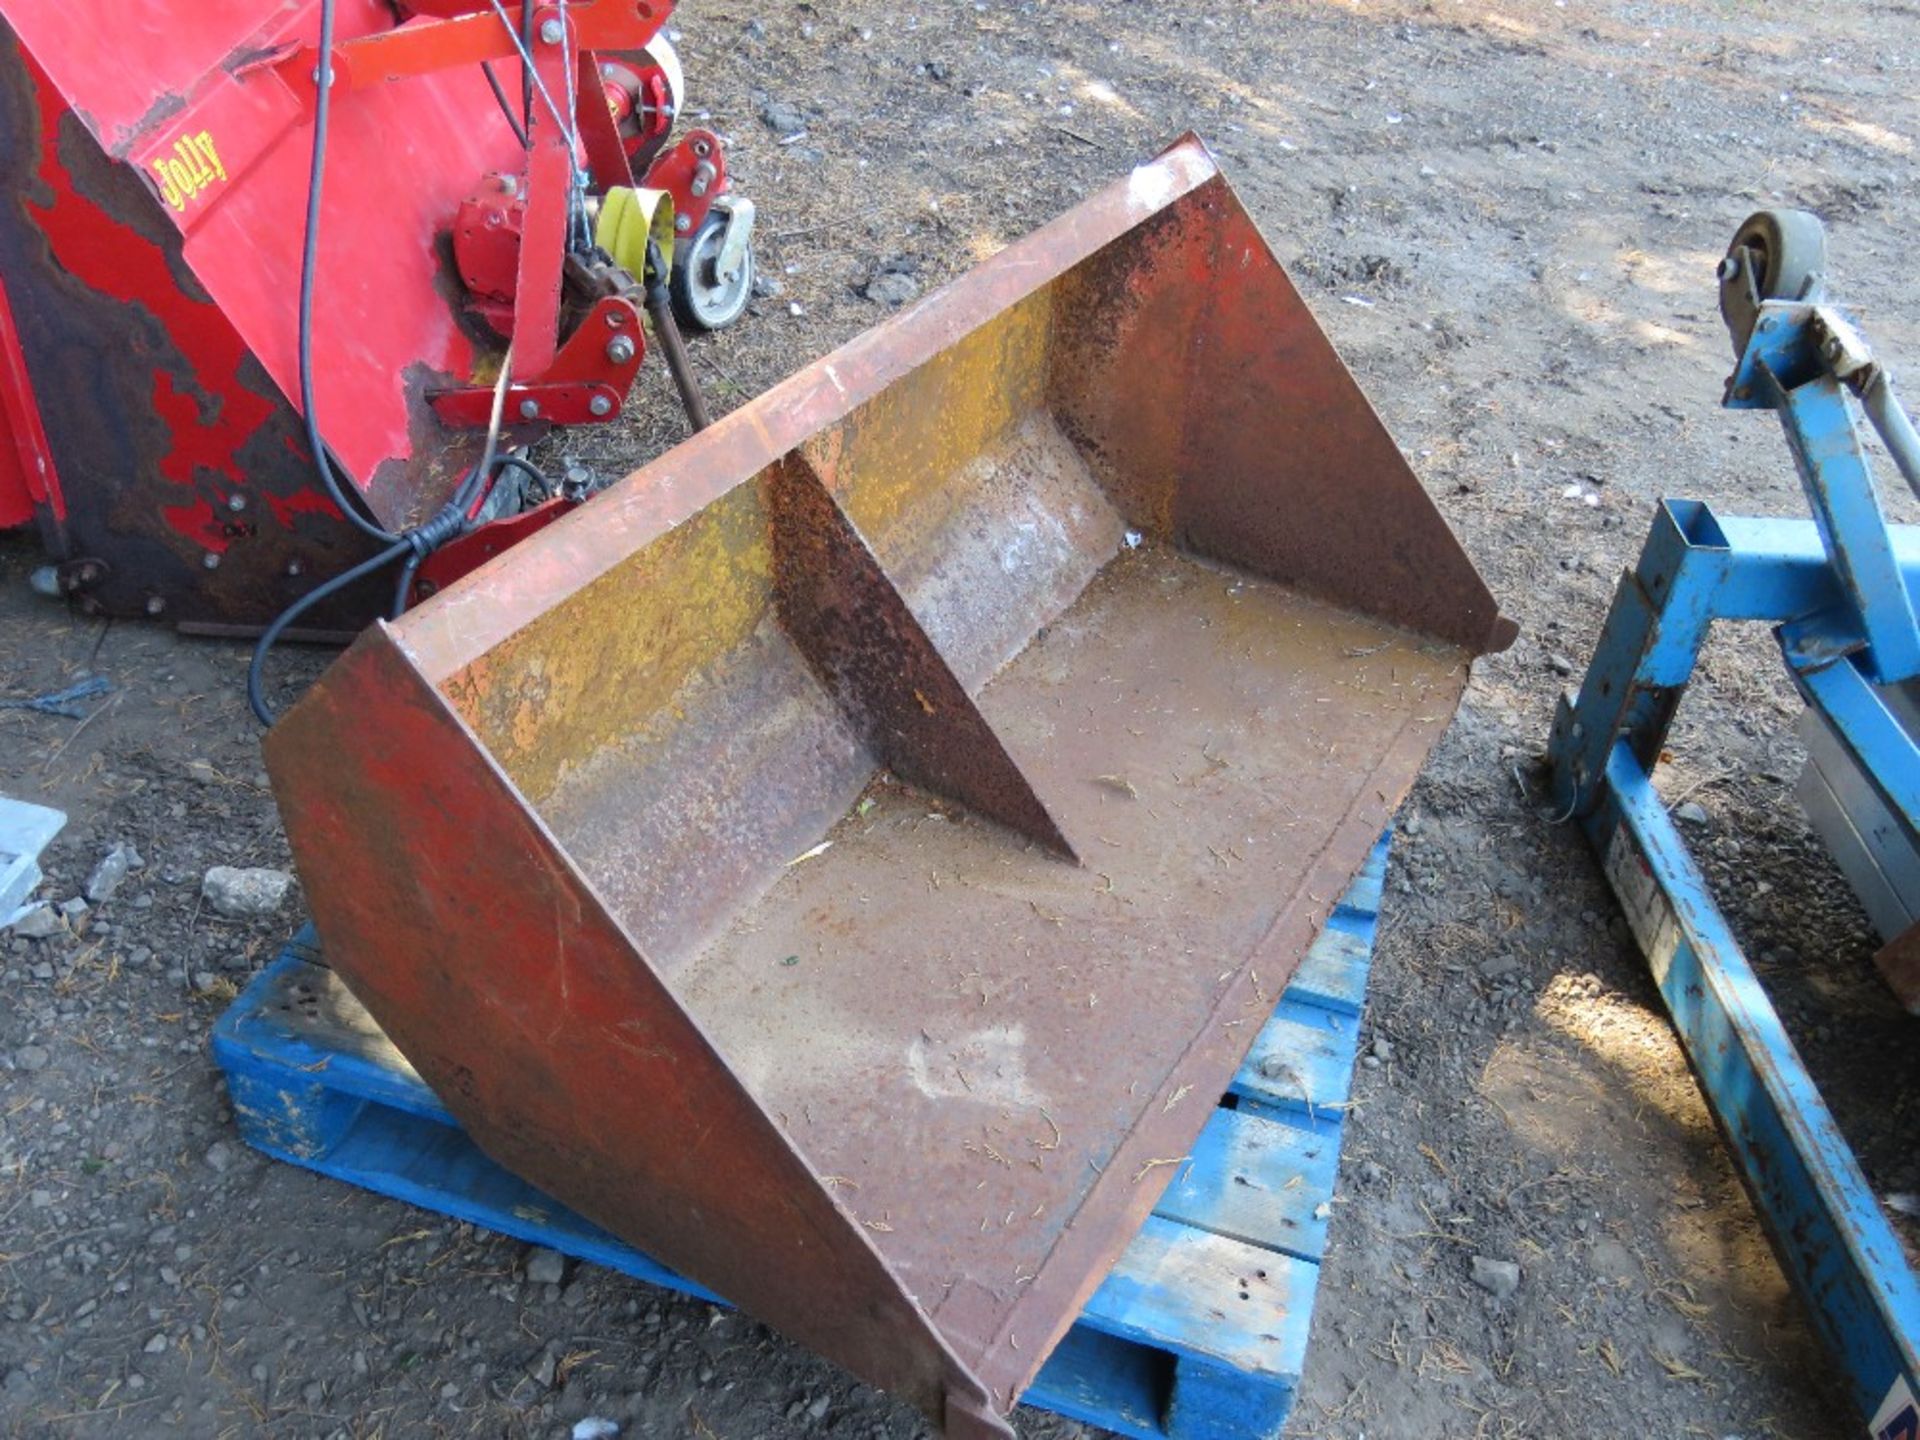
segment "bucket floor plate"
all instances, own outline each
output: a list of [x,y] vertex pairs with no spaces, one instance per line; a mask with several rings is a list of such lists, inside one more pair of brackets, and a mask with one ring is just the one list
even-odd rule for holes
[[[1026,1392],[1022,1402],[1145,1440],[1242,1440],[1278,1434],[1291,1408],[1306,1348],[1335,1175],[1387,850],[1384,839],[1307,955],[1228,1098],[1222,1099],[1148,1221]],[[485,1159],[345,988],[319,964],[309,930],[251,984],[218,1025],[213,1040],[245,1139],[264,1152],[321,1173],[691,1295],[717,1297],[582,1219]],[[1242,1282],[1262,1275],[1271,1283],[1259,1299],[1241,1299]]]
[[[1217,1006],[1236,1007],[1221,1031],[1246,1047],[1286,978],[1259,979],[1261,942],[1287,909],[1327,911],[1333,894],[1307,895],[1329,834],[1374,795],[1373,769],[1405,729],[1445,725],[1461,660],[1451,648],[1430,655],[1404,634],[1307,601],[1286,590],[1155,547],[1121,558],[982,692],[979,703],[1054,806],[1084,865],[1042,860],[1029,840],[884,782],[829,833],[830,848],[789,866],[774,886],[673,978],[681,997],[818,1174],[842,1178],[842,1196],[921,1304],[934,1314],[979,1290],[1000,1294],[1032,1281],[1121,1140],[1147,1116],[1212,1102],[1183,1081],[1179,1064]],[[1253,957],[1251,995],[1230,994],[1234,968],[1194,963],[1205,954]],[[850,937],[887,964],[843,964]],[[923,1205],[926,1195],[967,1196],[965,1204]],[[1196,874],[1192,855],[1212,854],[1213,866]]]

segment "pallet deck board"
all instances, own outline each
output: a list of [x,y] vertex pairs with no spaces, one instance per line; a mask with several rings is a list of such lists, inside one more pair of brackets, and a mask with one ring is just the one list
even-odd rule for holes
[[1075,1326],[1059,1344],[1022,1402],[1077,1421],[1094,1424],[1135,1440],[1162,1440],[1168,1433],[1163,1418],[1176,1377],[1173,1356],[1084,1326]]
[[[1261,1440],[1278,1434],[1291,1407],[1307,1348],[1387,856],[1384,837],[1342,899],[1148,1220],[1048,1361],[1022,1401],[1141,1440]],[[267,1153],[337,1179],[715,1303],[726,1302],[542,1194],[483,1155],[321,960],[305,931],[251,983],[215,1028],[214,1045],[244,1138]]]
[[1266,1246],[1317,1264],[1326,1245],[1327,1199],[1333,1192],[1338,1162],[1338,1138],[1244,1110],[1221,1107],[1211,1116],[1194,1148],[1191,1162],[1182,1166],[1155,1209],[1159,1215],[1224,1236]]
[[1349,1102],[1360,1018],[1294,998],[1291,991],[1281,997],[1231,1085],[1231,1093],[1255,1101],[1265,1113],[1284,1113],[1294,1122],[1329,1134],[1338,1128]]
[[1294,1383],[1304,1365],[1318,1267],[1269,1250],[1189,1226],[1154,1213],[1084,1308],[1081,1322],[1107,1334],[1174,1353],[1203,1355],[1243,1376]]
[[1335,1012],[1358,1016],[1363,1008],[1371,954],[1371,929],[1349,928],[1338,911],[1307,952],[1289,984],[1287,993],[1294,998],[1315,1003]]

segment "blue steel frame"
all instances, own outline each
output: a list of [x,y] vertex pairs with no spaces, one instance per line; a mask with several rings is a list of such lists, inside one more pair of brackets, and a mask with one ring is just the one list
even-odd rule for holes
[[[1595,847],[1788,1272],[1809,1304],[1818,1329],[1844,1369],[1851,1393],[1877,1440],[1915,1440],[1920,1422],[1910,1396],[1920,1393],[1920,1291],[1878,1203],[1652,786],[1650,774],[1713,620],[1775,622],[1790,669],[1802,690],[1864,758],[1891,803],[1920,825],[1920,752],[1878,696],[1871,648],[1847,621],[1854,612],[1850,582],[1830,559],[1822,526],[1814,521],[1720,517],[1701,501],[1663,501],[1637,567],[1623,578],[1581,689],[1558,706],[1550,748],[1557,803],[1582,824]],[[1902,600],[1920,581],[1920,527],[1880,527]]]
[[[1902,573],[1848,398],[1849,385],[1830,372],[1819,343],[1831,308],[1813,302],[1774,300],[1763,303],[1728,386],[1729,408],[1774,410],[1783,428],[1828,557],[1842,588],[1832,627],[1867,645],[1871,677],[1885,682],[1920,676],[1920,631],[1911,597],[1913,592]],[[1905,472],[1915,461],[1898,430],[1884,438]],[[1888,408],[1904,417],[1888,392]]]
[[[1581,689],[1558,704],[1549,749],[1556,801],[1592,841],[1780,1256],[1841,1368],[1873,1440],[1920,1440],[1920,1288],[1879,1205],[1658,796],[1650,776],[1714,620],[1771,622],[1796,685],[1853,751],[1890,807],[1920,832],[1920,750],[1876,688],[1920,676],[1920,634],[1912,598],[1920,589],[1920,528],[1887,526],[1843,381],[1833,371],[1845,348],[1834,339],[1835,313],[1811,300],[1763,302],[1728,383],[1728,407],[1776,411],[1813,512],[1811,521],[1722,517],[1701,501],[1663,501],[1637,566],[1622,579]],[[1905,474],[1920,470],[1903,413],[1888,440]]]

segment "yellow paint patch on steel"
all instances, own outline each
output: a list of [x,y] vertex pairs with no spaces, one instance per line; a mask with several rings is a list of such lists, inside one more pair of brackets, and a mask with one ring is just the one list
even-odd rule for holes
[[990,448],[1044,400],[1050,344],[1051,303],[1045,289],[1003,311],[941,352],[849,416],[829,443],[808,445],[806,454],[851,519],[884,560],[913,549],[913,517],[949,477]]
[[656,732],[678,719],[677,698],[686,686],[744,643],[771,608],[771,548],[758,485],[744,483],[525,627],[446,681],[444,693],[532,804],[549,796],[571,768],[611,745]]

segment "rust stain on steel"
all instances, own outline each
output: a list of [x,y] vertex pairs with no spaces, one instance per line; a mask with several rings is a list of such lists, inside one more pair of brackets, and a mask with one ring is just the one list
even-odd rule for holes
[[1074,848],[863,541],[808,465],[797,457],[773,471],[766,490],[775,551],[775,586],[782,624],[811,664],[815,674],[851,717],[874,757],[901,779],[954,800],[1076,861]]
[[[591,1217],[965,1435],[991,1435],[1150,1209],[1305,951],[1454,712],[1472,659],[1512,630],[1197,141],[1189,140],[977,270],[797,375],[361,643],[269,737],[269,761],[330,960],[489,1152]],[[696,1124],[692,1107],[711,1088],[722,1112]]]
[[266,754],[316,915],[327,915],[326,957],[405,1055],[492,1156],[657,1254],[682,1256],[728,1296],[750,1297],[757,1314],[937,1414],[950,1397],[984,1394],[918,1310],[892,1283],[883,1260],[706,1036],[458,717],[406,659],[385,626],[375,626],[266,738]]

